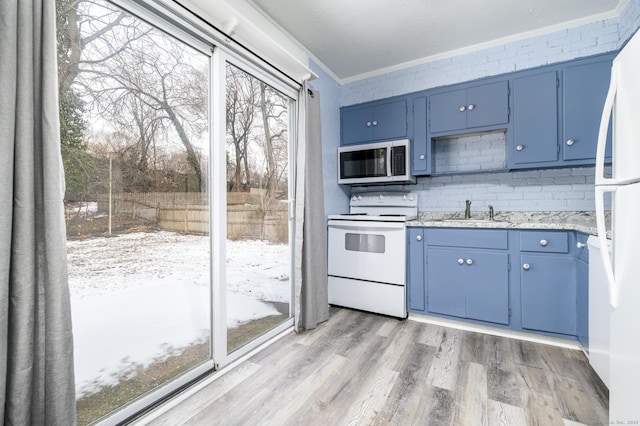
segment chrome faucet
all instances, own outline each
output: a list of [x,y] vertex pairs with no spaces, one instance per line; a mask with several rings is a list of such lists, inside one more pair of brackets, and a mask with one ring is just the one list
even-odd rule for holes
[[488,206],[489,210],[489,220],[492,221],[494,220],[494,209],[492,205],[490,205]]
[[471,202],[470,200],[466,200],[465,214],[464,218],[466,219],[470,219],[471,217]]

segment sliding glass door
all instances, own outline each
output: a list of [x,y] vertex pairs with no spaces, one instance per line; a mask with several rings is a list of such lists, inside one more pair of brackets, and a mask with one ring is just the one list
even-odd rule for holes
[[73,325],[78,424],[124,421],[182,386],[225,365],[292,325],[292,192],[294,90],[205,38],[164,21],[141,1],[117,0],[129,9],[125,10],[107,0],[57,0],[61,141],[66,183],[65,202]]
[[210,49],[198,49],[103,0],[80,1],[58,0],[58,33],[62,150],[66,181],[65,201],[68,238],[68,252],[73,321],[78,424],[88,424],[138,400],[163,385],[198,367],[211,369],[211,273],[208,169],[210,162],[209,97]]
[[290,220],[289,137],[290,99],[270,85],[235,65],[226,63],[226,220],[227,234],[226,249],[227,350],[229,354],[291,318],[291,271]]

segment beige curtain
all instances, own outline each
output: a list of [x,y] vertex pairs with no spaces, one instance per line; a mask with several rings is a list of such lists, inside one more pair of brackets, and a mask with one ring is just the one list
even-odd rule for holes
[[324,207],[322,164],[322,145],[320,125],[320,92],[309,90],[306,81],[300,92],[298,103],[298,131],[296,173],[296,237],[295,258],[296,264],[295,307],[295,330],[312,329],[329,318],[326,245],[327,240]]
[[64,186],[59,137],[56,37],[56,2],[52,0],[1,0],[0,5],[0,296],[0,420],[6,425],[75,425],[75,403],[70,302],[67,278],[66,239],[63,206]]

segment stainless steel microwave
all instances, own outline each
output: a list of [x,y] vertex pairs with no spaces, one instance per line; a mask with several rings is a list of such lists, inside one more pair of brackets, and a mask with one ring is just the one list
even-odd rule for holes
[[338,184],[353,184],[360,185],[394,183],[415,183],[415,177],[411,176],[410,165],[410,143],[408,139],[375,143],[338,147]]

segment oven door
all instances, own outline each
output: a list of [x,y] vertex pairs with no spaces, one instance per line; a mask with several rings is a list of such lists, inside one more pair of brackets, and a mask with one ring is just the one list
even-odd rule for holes
[[330,220],[328,224],[328,274],[332,276],[399,285],[405,285],[406,268],[405,263],[405,222],[385,222],[334,220]]

